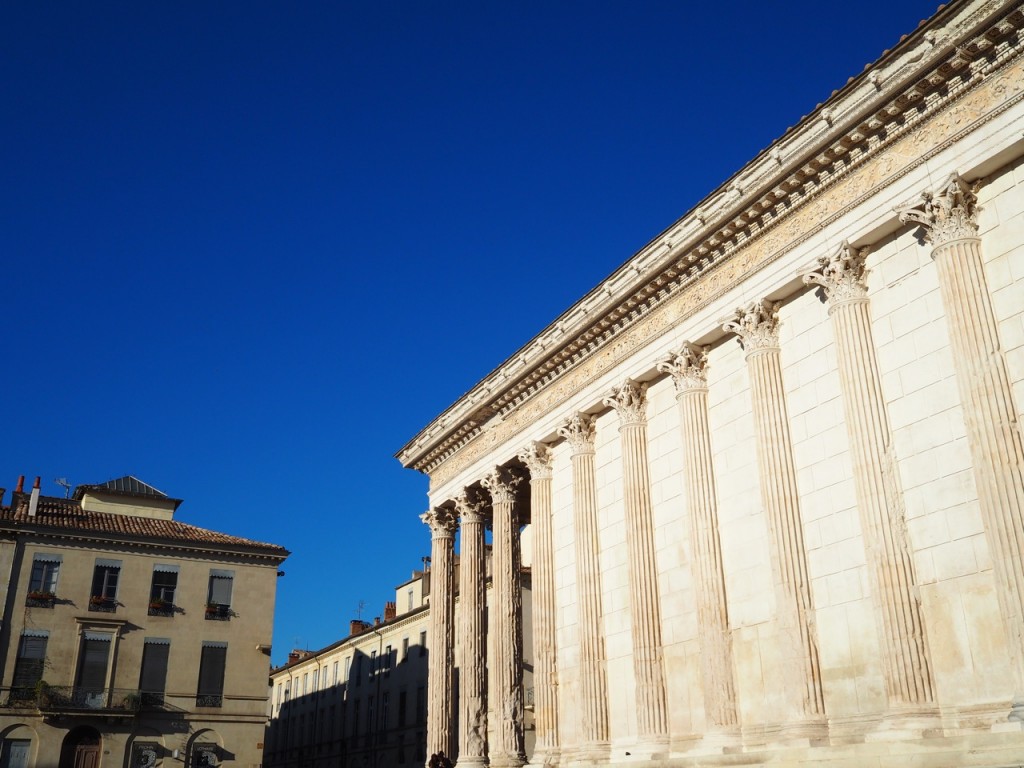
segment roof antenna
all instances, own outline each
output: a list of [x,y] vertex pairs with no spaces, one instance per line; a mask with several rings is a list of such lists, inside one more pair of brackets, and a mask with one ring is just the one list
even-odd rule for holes
[[66,478],[62,477],[54,480],[55,484],[64,488],[65,490],[65,499],[68,499],[70,496],[70,492],[72,485]]
[[359,600],[357,610],[357,620],[361,620],[361,614],[365,607],[365,600]]

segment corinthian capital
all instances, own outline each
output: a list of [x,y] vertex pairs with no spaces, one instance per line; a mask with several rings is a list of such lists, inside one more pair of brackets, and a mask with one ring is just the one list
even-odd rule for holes
[[863,298],[867,295],[866,280],[867,271],[865,265],[868,248],[856,249],[850,246],[849,241],[844,241],[838,250],[830,256],[823,256],[818,259],[815,268],[803,274],[803,282],[808,285],[813,284],[821,286],[830,302],[835,304],[850,300]]
[[923,193],[921,204],[897,209],[901,221],[919,223],[924,230],[924,240],[937,247],[953,240],[976,237],[978,230],[976,217],[979,209],[975,192],[958,174],[954,173],[937,193]]
[[552,473],[550,449],[543,443],[534,440],[519,451],[518,458],[528,467],[532,480],[551,478]]
[[468,490],[464,489],[454,500],[455,510],[459,518],[463,524],[470,523],[479,523],[484,521],[484,516],[483,511],[486,505],[484,501],[476,494],[470,494]]
[[514,499],[514,489],[521,482],[522,477],[512,473],[508,468],[496,467],[481,480],[481,485],[489,491],[493,503],[511,503]]
[[735,314],[723,322],[723,329],[738,336],[745,351],[749,352],[757,350],[778,347],[779,342],[778,325],[778,304],[767,300],[761,299],[737,309]]
[[603,404],[614,409],[618,413],[621,424],[640,423],[646,421],[646,395],[647,385],[628,379],[621,385],[613,389],[610,395],[602,400]]
[[700,347],[688,342],[684,342],[680,349],[671,353],[663,360],[657,364],[657,371],[671,375],[675,385],[677,392],[681,392],[707,388],[707,364],[708,358],[707,347]]
[[421,521],[429,526],[433,538],[452,538],[457,528],[457,520],[455,512],[449,509],[441,508],[435,508],[420,515]]
[[594,418],[584,413],[578,412],[570,416],[564,424],[557,429],[557,434],[568,441],[574,454],[589,452],[593,452],[596,429]]

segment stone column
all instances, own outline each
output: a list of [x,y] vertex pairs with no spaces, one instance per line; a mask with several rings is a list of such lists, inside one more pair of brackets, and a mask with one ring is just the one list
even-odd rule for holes
[[692,551],[691,568],[695,586],[702,665],[705,712],[710,726],[730,729],[738,724],[731,640],[719,530],[716,489],[708,412],[707,350],[685,342],[680,349],[658,365],[658,370],[670,374],[675,384],[680,415],[687,504]]
[[905,520],[905,508],[871,326],[865,267],[866,249],[855,250],[845,241],[836,253],[819,259],[815,269],[804,275],[804,282],[820,285],[826,296],[836,343],[837,361],[854,471],[853,476],[873,593],[882,618],[883,662],[889,704],[894,707],[934,705],[935,695],[911,548]]
[[574,535],[580,647],[579,651],[580,687],[579,695],[580,741],[579,757],[583,760],[607,759],[609,743],[608,706],[605,647],[602,622],[602,598],[598,527],[594,438],[596,424],[591,416],[577,412],[558,429],[558,434],[569,442],[571,452],[573,492]]
[[937,195],[926,194],[921,207],[901,210],[901,220],[920,223],[926,240],[932,245],[949,331],[955,372],[962,404],[977,490],[992,561],[997,596],[1005,627],[1015,692],[1010,719],[1024,721],[1024,523],[1024,441],[1018,421],[1006,360],[998,337],[997,324],[986,280],[976,219],[976,195],[958,175],[952,175]]
[[440,752],[450,755],[454,754],[455,742],[454,736],[455,718],[453,695],[454,661],[454,567],[453,544],[457,524],[455,514],[451,510],[439,508],[422,514],[419,518],[430,527],[432,536],[430,582],[430,639],[428,650],[427,756]]
[[762,503],[768,522],[776,600],[776,621],[789,713],[784,719],[821,720],[825,715],[817,642],[813,628],[814,612],[801,517],[790,428],[783,384],[778,332],[777,304],[762,299],[740,309],[723,326],[724,330],[737,334],[744,348],[750,380]]
[[459,744],[458,763],[459,767],[487,765],[487,734],[485,593],[486,587],[483,502],[464,491],[455,499],[455,508],[460,520],[461,529],[460,564],[460,607],[459,712]]
[[602,401],[605,405],[615,410],[619,416],[623,474],[623,484],[634,667],[636,693],[638,738],[642,748],[654,749],[667,746],[669,733],[666,688],[663,669],[660,602],[647,447],[646,385],[628,380]]
[[557,763],[559,754],[556,631],[556,597],[555,593],[551,487],[552,477],[550,450],[542,442],[532,442],[519,453],[519,458],[530,471],[531,493],[531,524],[535,532],[533,572],[532,577],[534,676],[534,715],[536,740],[531,762],[535,765]]
[[492,705],[495,711],[494,738],[490,753],[490,765],[496,768],[516,768],[525,764],[522,676],[521,573],[519,541],[519,524],[514,489],[521,479],[500,467],[495,469],[482,480],[482,484],[490,493],[492,501],[492,594],[492,625],[495,631],[493,661],[490,667],[489,689]]

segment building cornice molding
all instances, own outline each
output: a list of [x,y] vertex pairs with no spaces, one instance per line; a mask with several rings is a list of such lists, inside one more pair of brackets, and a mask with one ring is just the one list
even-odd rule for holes
[[[889,165],[898,160],[888,151],[914,130],[975,92],[1020,53],[1020,44],[1013,36],[1024,24],[1024,13],[1010,3],[978,2],[948,6],[835,94],[642,250],[425,428],[396,455],[404,465],[431,474],[472,440],[508,419],[511,413],[583,363],[698,281],[702,282],[756,242],[765,255],[757,260],[747,257],[739,267],[745,274],[752,265],[758,268],[807,236],[805,232],[788,233],[786,223],[800,219],[817,198],[870,163],[889,155]],[[872,191],[904,175],[900,166],[883,170],[840,208],[825,206],[817,221],[831,220]],[[991,110],[965,110],[953,119],[966,130]],[[932,146],[920,148],[915,157],[921,159]]]

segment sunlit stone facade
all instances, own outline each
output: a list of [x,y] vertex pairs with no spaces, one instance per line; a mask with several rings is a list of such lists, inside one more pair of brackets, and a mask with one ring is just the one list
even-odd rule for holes
[[[424,429],[398,455],[405,465],[430,475],[430,510],[456,528],[484,515],[493,526],[495,554],[515,574],[520,526],[533,533],[533,656],[523,658],[513,579],[494,580],[493,643],[450,664],[434,647],[429,666],[452,691],[486,671],[487,742],[467,763],[583,765],[657,760],[677,764],[997,765],[1016,764],[1024,755],[1024,452],[1020,422],[1024,393],[1024,70],[1019,3],[962,2],[943,8],[662,233]],[[456,708],[441,696],[428,707],[428,744],[462,744]],[[522,754],[520,667],[535,671],[536,747]],[[463,636],[453,612],[448,615],[436,638]]]

